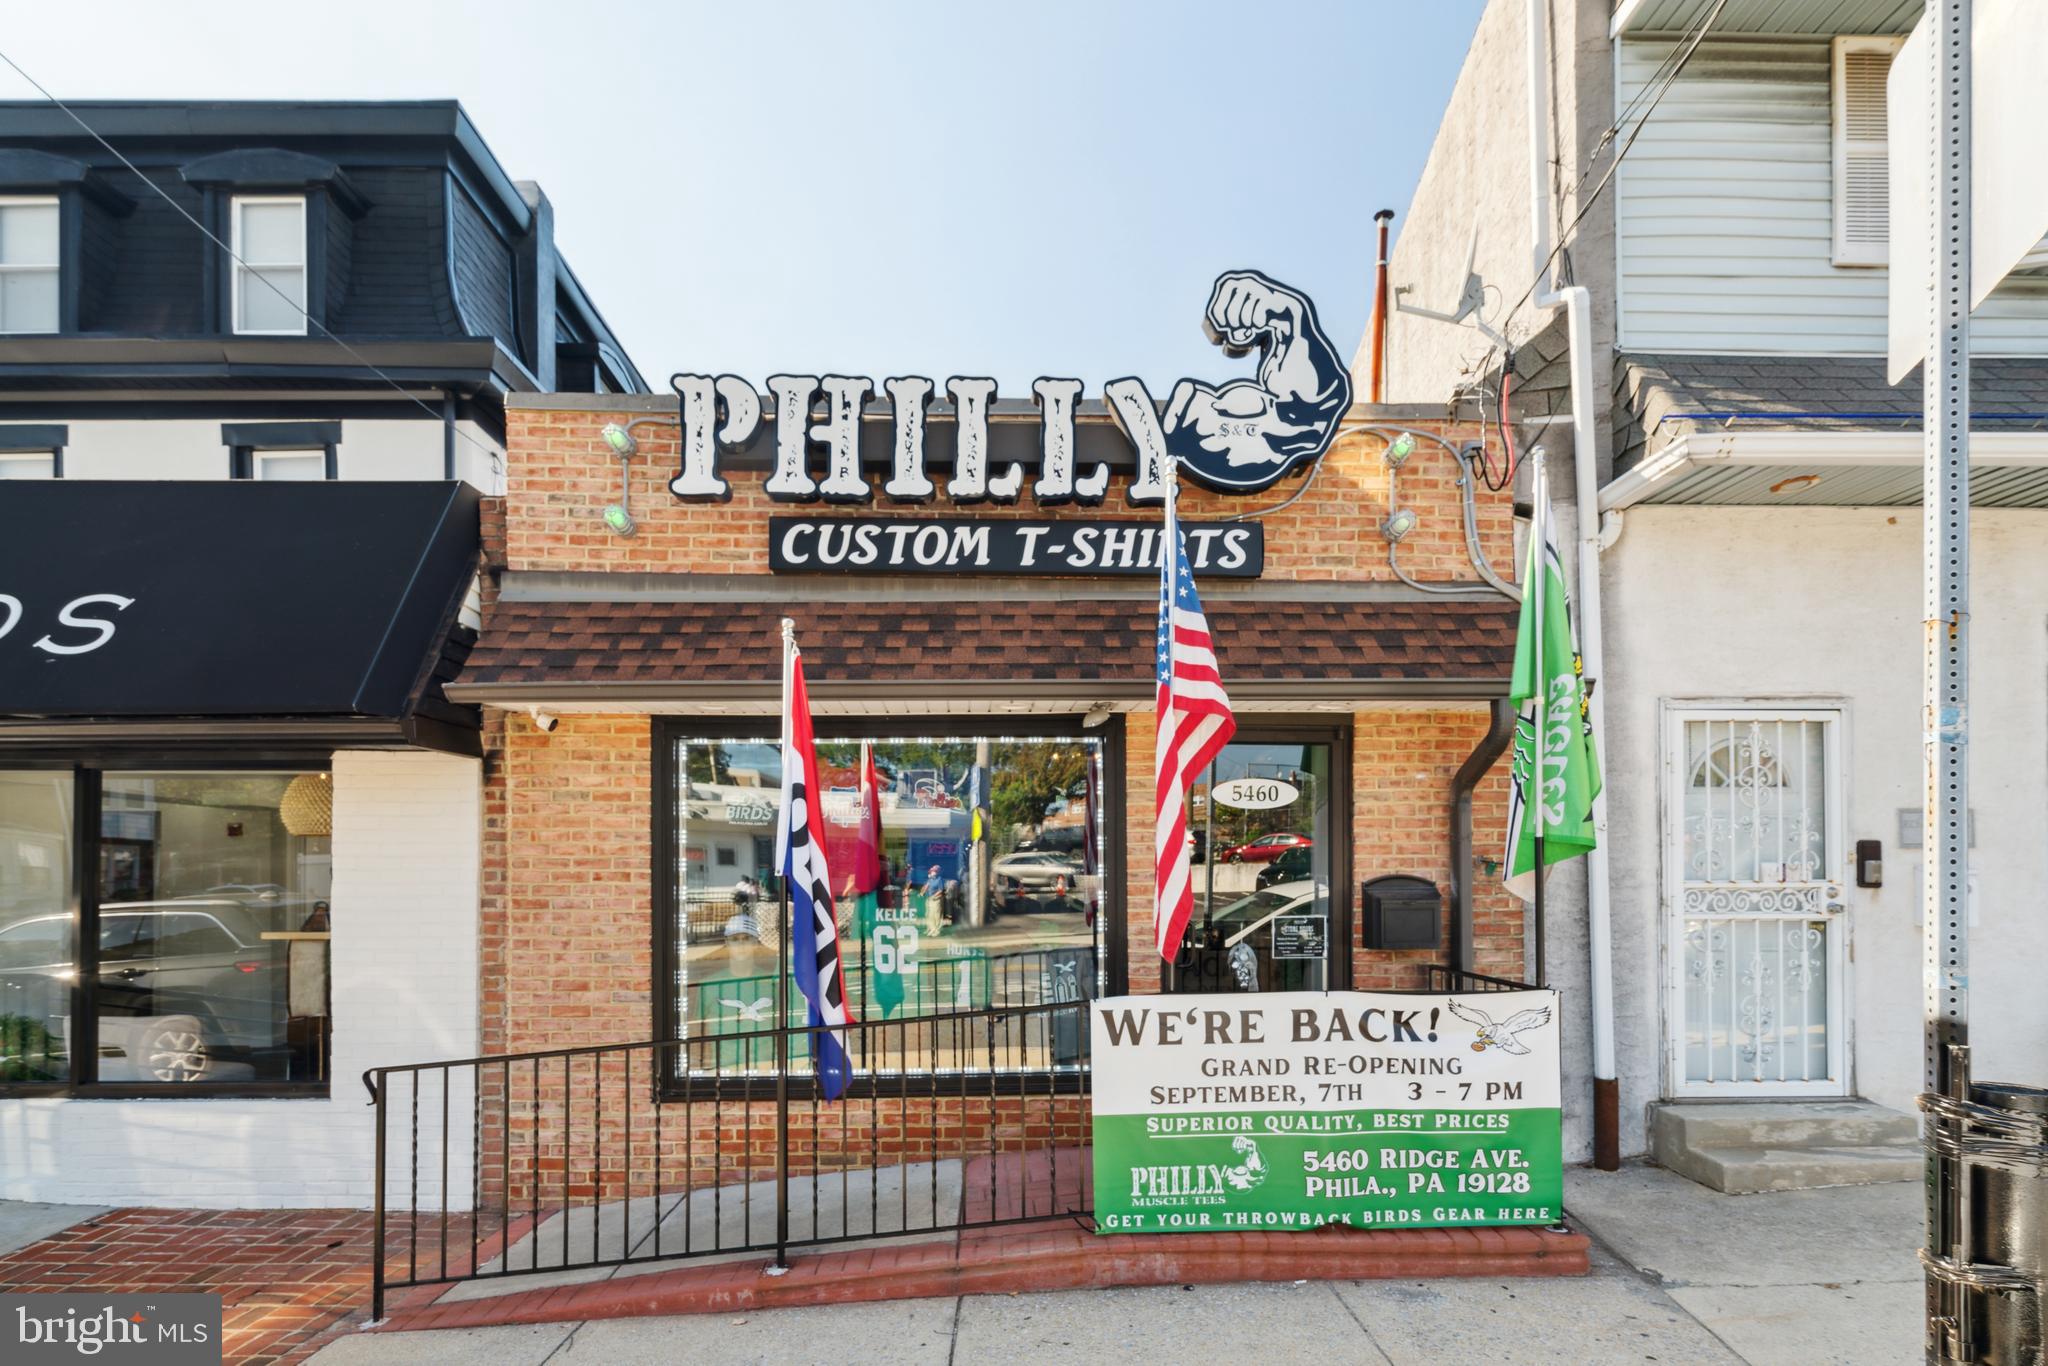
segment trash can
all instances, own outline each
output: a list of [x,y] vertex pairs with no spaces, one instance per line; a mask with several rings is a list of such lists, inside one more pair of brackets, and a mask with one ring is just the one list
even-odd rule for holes
[[1961,1139],[1965,1178],[1970,1182],[1972,1247],[1977,1264],[2012,1270],[2009,1287],[1989,1289],[1982,1299],[1985,1332],[1983,1360],[1989,1366],[2036,1366],[2044,1360],[2043,1303],[2044,1274],[2048,1272],[2048,1140],[2048,1089],[1997,1082],[1972,1083],[1969,1090],[1976,1109]]

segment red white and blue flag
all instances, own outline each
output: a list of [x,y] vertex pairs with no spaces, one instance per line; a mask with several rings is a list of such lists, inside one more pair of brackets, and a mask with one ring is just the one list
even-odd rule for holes
[[826,1099],[835,1099],[845,1090],[851,1075],[845,1027],[851,1022],[838,931],[824,847],[819,771],[804,676],[791,624],[784,621],[784,704],[782,734],[782,799],[776,851],[777,864],[787,889],[794,978],[807,1003],[813,1057],[820,1090]]
[[1155,892],[1155,928],[1157,952],[1169,962],[1176,957],[1193,905],[1186,797],[1191,785],[1234,735],[1235,721],[1223,686],[1211,636],[1177,525],[1177,481],[1167,497],[1155,666],[1157,685]]

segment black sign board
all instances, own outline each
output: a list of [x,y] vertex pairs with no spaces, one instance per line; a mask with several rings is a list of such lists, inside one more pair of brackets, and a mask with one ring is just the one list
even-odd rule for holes
[[1272,923],[1272,959],[1277,960],[1323,960],[1327,953],[1327,917],[1313,915],[1277,916]]
[[[770,568],[777,573],[846,574],[936,574],[1002,576],[1157,576],[1163,528],[1160,520],[853,517],[770,517]],[[1257,578],[1263,569],[1263,525],[1249,522],[1182,522],[1190,564],[1197,577]]]
[[0,501],[0,715],[12,717],[402,717],[476,570],[479,494],[465,484],[436,482],[90,481],[14,482]]

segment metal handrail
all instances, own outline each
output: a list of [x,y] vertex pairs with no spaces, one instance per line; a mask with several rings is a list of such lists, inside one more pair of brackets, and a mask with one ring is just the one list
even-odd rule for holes
[[1482,974],[1446,965],[1427,964],[1425,970],[1429,990],[1443,992],[1469,992],[1537,990],[1541,988],[1534,984],[1507,978]]
[[[370,1068],[362,1076],[375,1113],[373,1318],[383,1319],[387,1289],[771,1248],[781,1264],[792,1247],[1091,1215],[1085,1152],[1090,1000],[1076,999],[859,1021],[832,1031],[805,1023],[614,1044],[573,1046]],[[856,1082],[836,1103],[822,1100],[810,1071],[791,1067],[794,1040],[828,1032],[843,1034]],[[809,1223],[792,1230],[792,1192],[809,1183]],[[790,1095],[790,1079],[805,1081],[807,1094]]]

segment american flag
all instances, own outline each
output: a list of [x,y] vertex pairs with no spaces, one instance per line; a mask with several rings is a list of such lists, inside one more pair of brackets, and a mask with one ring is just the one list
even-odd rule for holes
[[1187,833],[1186,796],[1193,782],[1232,738],[1236,724],[1222,683],[1211,637],[1178,528],[1175,488],[1170,488],[1166,505],[1156,656],[1157,690],[1155,896],[1155,929],[1158,951],[1166,960],[1174,960],[1194,904]]

